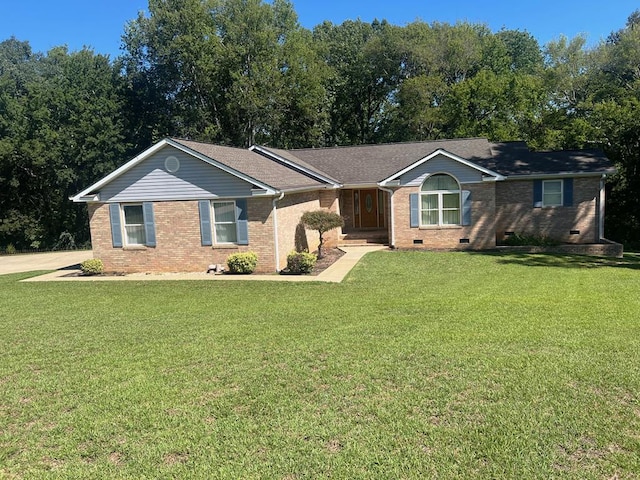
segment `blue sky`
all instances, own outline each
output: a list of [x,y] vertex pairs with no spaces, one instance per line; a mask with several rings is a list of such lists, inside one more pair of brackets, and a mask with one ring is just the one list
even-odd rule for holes
[[[404,25],[418,19],[430,23],[434,21],[453,23],[460,21],[486,24],[493,32],[503,28],[525,30],[534,35],[542,45],[563,34],[570,38],[584,33],[592,46],[613,31],[623,27],[628,16],[640,6],[638,0],[340,0],[293,0],[301,25],[311,28],[326,19],[338,24],[348,19],[359,19],[369,22],[375,18],[386,19],[393,24]],[[97,53],[110,54],[112,58],[120,54],[121,37],[126,22],[136,18],[138,12],[147,8],[147,0],[2,0],[2,13],[0,17],[0,41],[15,35],[20,40],[28,40],[34,51],[46,51],[55,46],[66,45],[73,51],[89,45]]]

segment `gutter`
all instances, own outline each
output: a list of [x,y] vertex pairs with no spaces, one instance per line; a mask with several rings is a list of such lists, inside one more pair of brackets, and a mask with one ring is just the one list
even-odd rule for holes
[[378,188],[383,191],[388,193],[389,195],[390,218],[389,219],[391,227],[390,244],[390,248],[395,248],[395,233],[394,216],[394,212],[393,195],[394,191],[392,189],[388,188],[378,185]]
[[510,175],[505,177],[506,180],[523,180],[546,179],[561,178],[572,177],[576,178],[581,177],[592,177],[605,176],[609,174],[615,173],[615,169],[614,171],[609,171],[605,173],[599,172],[562,172],[550,174],[542,174],[520,175]]
[[281,192],[279,197],[272,200],[273,225],[274,235],[274,246],[275,258],[276,272],[280,272],[279,248],[278,235],[277,209],[276,203],[284,198],[286,192]]

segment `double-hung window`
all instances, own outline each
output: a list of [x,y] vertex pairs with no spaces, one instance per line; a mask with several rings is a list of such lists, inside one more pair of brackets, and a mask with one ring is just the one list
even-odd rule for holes
[[212,202],[213,210],[213,227],[215,242],[217,244],[224,244],[237,243],[236,205],[234,201],[227,201],[221,202],[215,201]]
[[421,187],[420,198],[420,226],[436,226],[457,225],[461,225],[461,192],[460,187],[456,179],[447,174],[436,174],[427,178]]
[[201,244],[204,246],[227,245],[249,245],[249,238],[247,214],[247,199],[240,198],[235,200],[200,200],[198,203],[200,222]]
[[124,226],[125,242],[126,245],[145,245],[146,241],[145,226],[143,208],[143,204],[126,204],[122,206],[122,213]]
[[563,206],[563,180],[559,179],[557,180],[546,180],[542,182],[542,205],[546,207],[549,206]]

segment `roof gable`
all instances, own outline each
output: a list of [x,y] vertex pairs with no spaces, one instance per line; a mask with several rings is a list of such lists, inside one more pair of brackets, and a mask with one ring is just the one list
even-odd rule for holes
[[99,192],[99,201],[104,202],[176,201],[185,200],[247,197],[254,195],[256,187],[255,183],[240,178],[199,159],[188,153],[169,145],[165,146],[101,188]]
[[[75,202],[91,201],[95,199],[96,193],[145,161],[150,158],[164,148],[168,146],[178,149],[206,163],[219,169],[224,172],[259,188],[263,189],[269,193],[275,193],[275,189],[269,185],[261,181],[251,177],[233,168],[226,164],[209,157],[203,155],[171,139],[163,139],[138,155],[108,175],[71,198]],[[238,150],[227,147],[219,147],[223,149]]]
[[425,163],[440,156],[445,157],[455,162],[477,171],[481,174],[486,176],[493,180],[501,180],[504,178],[499,174],[458,156],[443,149],[439,149],[388,177],[380,182],[381,186],[396,180],[407,173],[421,166]]

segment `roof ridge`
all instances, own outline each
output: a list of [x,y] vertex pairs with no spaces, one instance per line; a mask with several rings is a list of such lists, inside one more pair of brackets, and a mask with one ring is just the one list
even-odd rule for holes
[[342,145],[327,147],[310,147],[289,149],[281,148],[279,149],[291,152],[298,151],[308,151],[327,150],[338,149],[359,148],[385,146],[410,145],[425,144],[440,143],[456,141],[475,140],[485,140],[489,143],[492,143],[485,137],[465,137],[463,138],[441,139],[434,140],[416,141],[390,142],[360,144],[354,145]]
[[179,143],[185,142],[198,143],[196,144],[206,145],[214,147],[219,147],[228,148],[236,150],[247,151],[252,151],[248,148],[234,146],[202,141],[183,138],[173,137],[167,137],[171,140],[175,141]]

